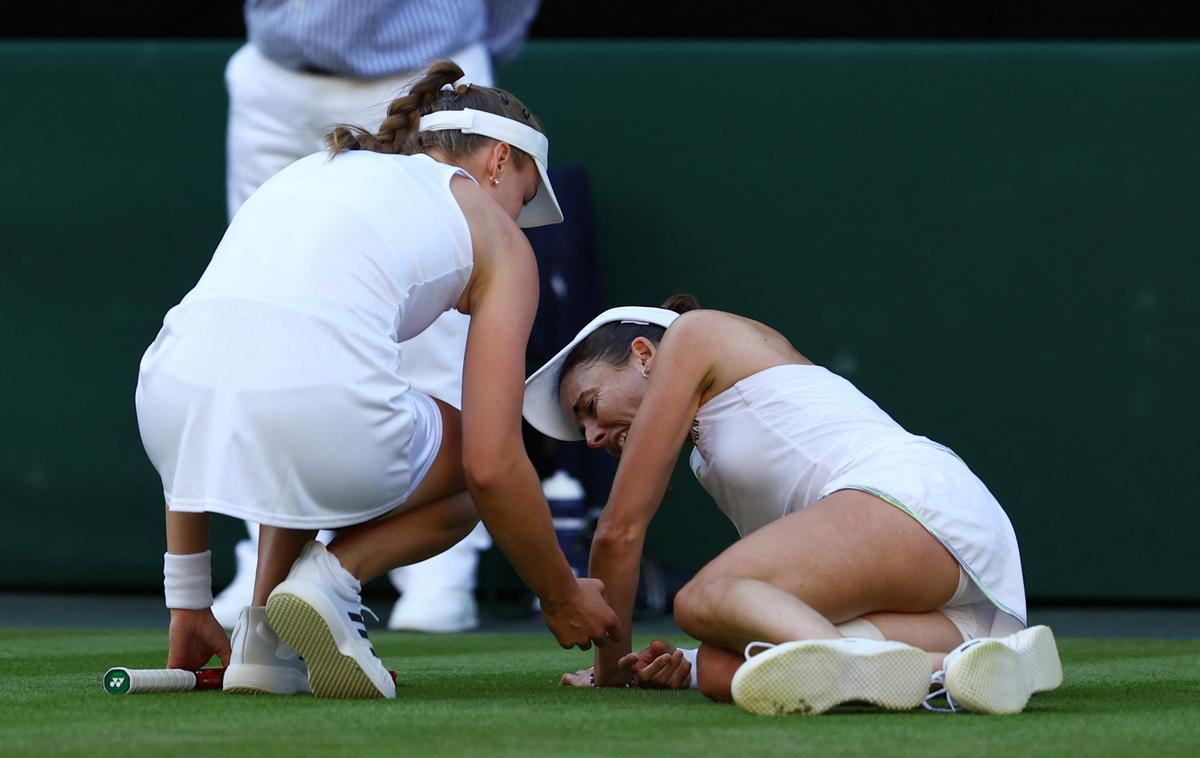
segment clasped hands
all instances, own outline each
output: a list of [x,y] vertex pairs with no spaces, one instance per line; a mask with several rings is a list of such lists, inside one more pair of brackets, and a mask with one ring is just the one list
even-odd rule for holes
[[[641,651],[624,655],[618,662],[619,669],[633,675],[630,681],[633,686],[656,689],[685,689],[690,686],[692,665],[674,645],[662,640],[655,640]],[[564,686],[584,687],[603,686],[595,682],[593,668],[588,668],[564,674],[559,683]]]

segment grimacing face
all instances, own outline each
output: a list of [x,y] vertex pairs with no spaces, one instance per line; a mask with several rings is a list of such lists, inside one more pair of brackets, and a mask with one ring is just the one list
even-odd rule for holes
[[598,362],[581,364],[571,369],[560,382],[559,402],[566,413],[575,420],[589,447],[603,448],[615,457],[619,457],[625,444],[629,429],[645,395],[649,380],[642,375],[639,362],[632,354],[627,362],[619,366]]

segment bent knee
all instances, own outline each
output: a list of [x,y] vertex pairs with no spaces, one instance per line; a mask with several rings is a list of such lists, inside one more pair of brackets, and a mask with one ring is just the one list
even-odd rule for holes
[[724,589],[734,578],[721,576],[707,576],[701,573],[687,583],[676,595],[674,601],[674,614],[676,623],[682,631],[698,639],[717,612],[717,605],[725,593]]

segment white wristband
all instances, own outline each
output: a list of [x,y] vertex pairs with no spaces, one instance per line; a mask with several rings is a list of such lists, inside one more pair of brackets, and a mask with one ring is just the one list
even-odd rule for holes
[[164,553],[164,590],[166,606],[173,609],[202,609],[211,607],[213,600],[211,589],[211,550],[200,553],[182,555],[168,553]]
[[684,659],[688,661],[691,665],[690,676],[690,688],[698,688],[698,670],[697,661],[698,649],[694,649],[678,648]]

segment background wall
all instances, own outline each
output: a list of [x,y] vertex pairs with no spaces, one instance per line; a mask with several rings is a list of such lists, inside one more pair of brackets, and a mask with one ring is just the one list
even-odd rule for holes
[[[1196,472],[1200,419],[1193,393],[1200,384],[1200,306],[1192,293],[1200,234],[1200,104],[1200,43],[693,43],[539,41],[500,76],[538,114],[553,137],[552,162],[583,164],[592,184],[609,303],[655,303],[675,291],[691,291],[707,306],[740,312],[779,327],[807,356],[850,378],[907,428],[952,446],[990,486],[1011,516],[1022,544],[1028,590],[1035,598],[1200,601]],[[154,589],[159,586],[162,548],[159,484],[139,442],[132,400],[138,360],[166,313],[199,276],[223,230],[224,63],[237,42],[0,43],[1,110],[9,137],[0,203],[4,250],[0,276],[0,509],[0,588]],[[651,555],[693,570],[735,535],[683,466],[647,546]],[[218,584],[232,574],[232,550],[214,549]],[[239,527],[221,518],[215,542],[230,546]]]

